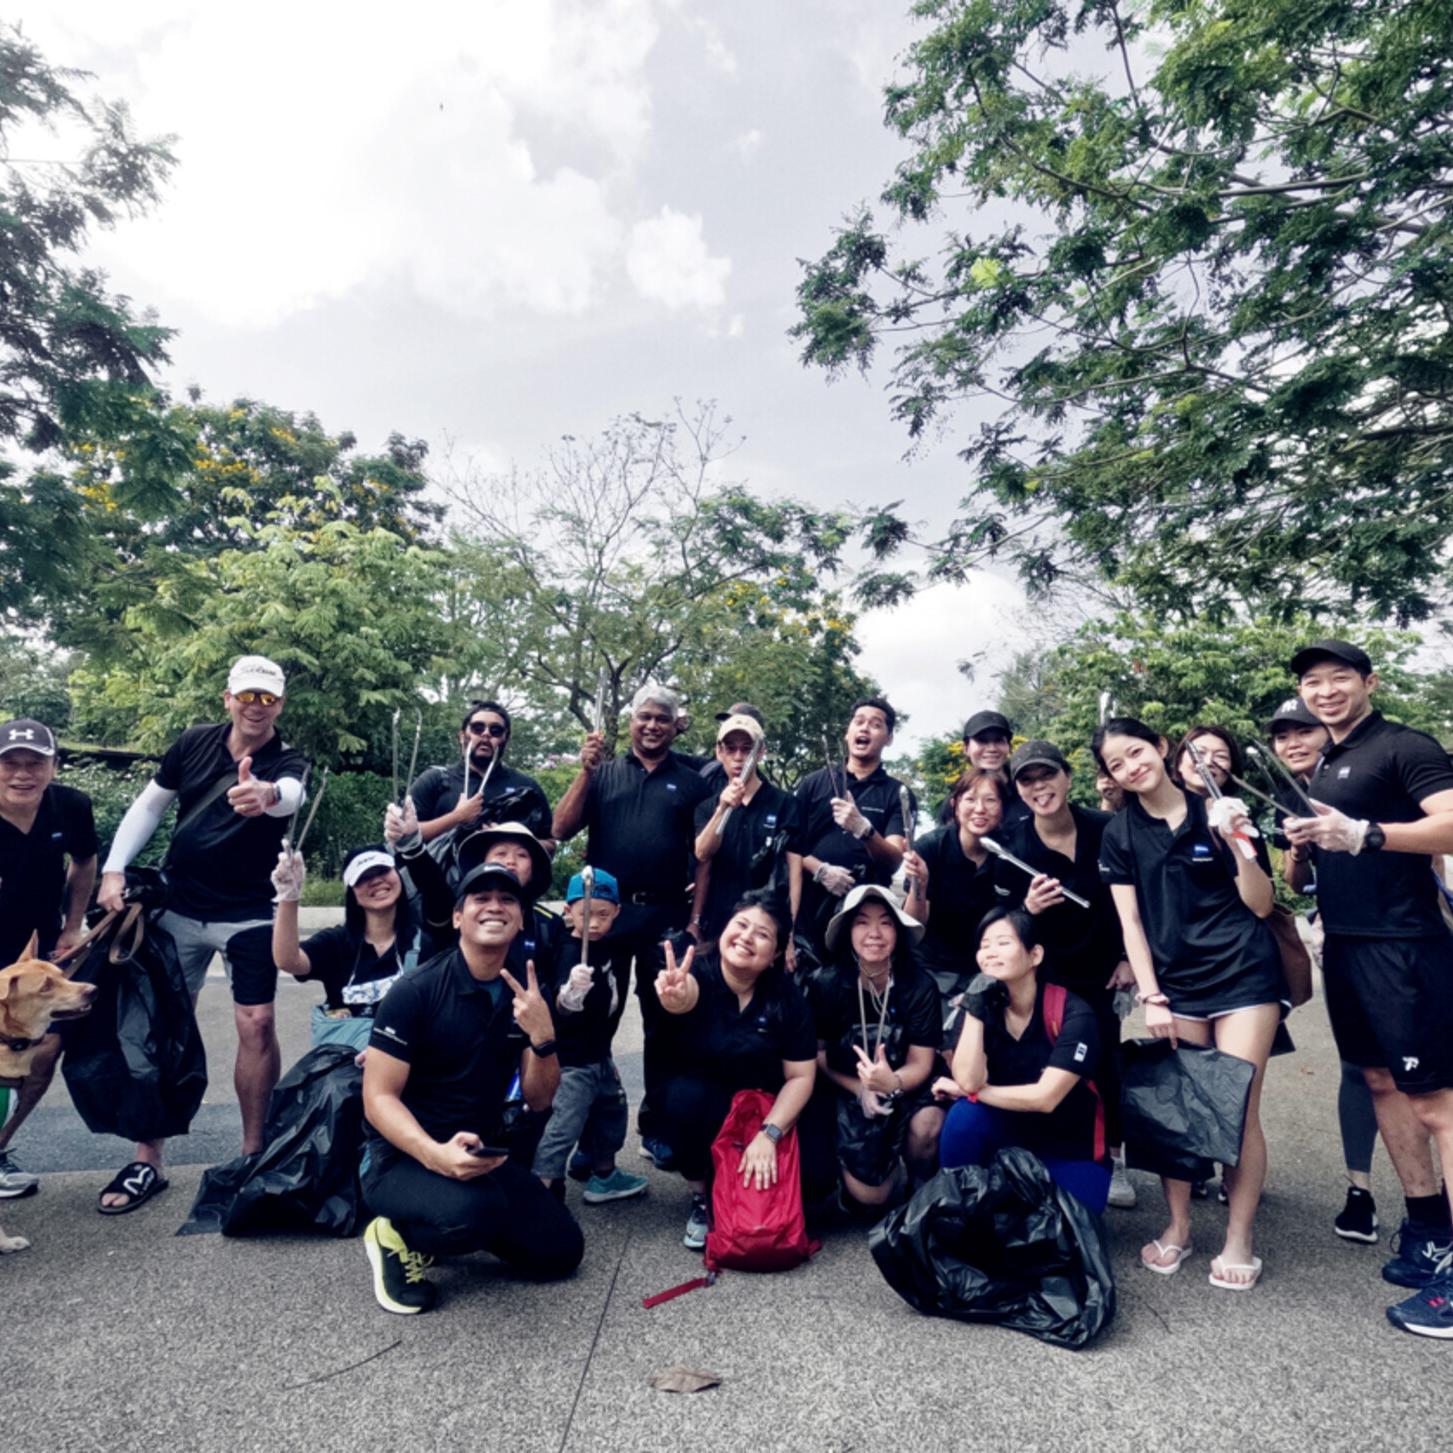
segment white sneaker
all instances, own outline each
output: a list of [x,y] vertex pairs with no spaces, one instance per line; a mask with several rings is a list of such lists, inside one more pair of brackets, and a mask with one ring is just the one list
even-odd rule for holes
[[23,1171],[9,1150],[0,1150],[0,1198],[17,1198],[30,1194],[38,1188],[40,1176]]
[[1108,1205],[1118,1209],[1133,1209],[1137,1203],[1137,1193],[1129,1180],[1124,1161],[1116,1158],[1112,1163],[1112,1174],[1108,1196]]

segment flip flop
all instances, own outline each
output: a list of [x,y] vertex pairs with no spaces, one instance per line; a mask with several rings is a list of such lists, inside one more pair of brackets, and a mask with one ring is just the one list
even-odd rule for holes
[[[122,1168],[105,1188],[99,1193],[97,1211],[104,1215],[117,1215],[129,1213],[166,1189],[170,1183],[151,1164],[135,1161]],[[104,1205],[99,1198],[109,1194],[120,1194],[129,1198],[121,1205]]]
[[1171,1263],[1164,1265],[1141,1258],[1141,1263],[1144,1268],[1159,1275],[1171,1275],[1178,1271],[1181,1265],[1192,1253],[1193,1248],[1189,1245],[1181,1246],[1175,1243],[1163,1244],[1156,1238],[1150,1243],[1156,1250],[1158,1256],[1173,1254],[1175,1258]]
[[[1249,1291],[1258,1283],[1263,1267],[1262,1259],[1254,1256],[1250,1264],[1229,1263],[1219,1257],[1212,1260],[1212,1270],[1208,1278],[1211,1285],[1221,1289],[1237,1292]],[[1238,1271],[1251,1273],[1249,1279],[1242,1281],[1232,1281],[1223,1276],[1226,1271]],[[1220,1265],[1222,1274],[1218,1274],[1214,1268]]]

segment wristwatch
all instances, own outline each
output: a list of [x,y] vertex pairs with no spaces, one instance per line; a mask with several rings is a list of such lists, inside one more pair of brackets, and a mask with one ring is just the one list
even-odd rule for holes
[[531,1043],[529,1048],[537,1057],[542,1058],[553,1056],[557,1050],[557,1039],[551,1038],[538,1045]]
[[762,1131],[775,1146],[780,1142],[785,1133],[781,1127],[768,1123],[764,1123]]
[[1360,851],[1367,852],[1376,852],[1384,849],[1386,842],[1386,835],[1381,826],[1375,823],[1369,823],[1364,834]]

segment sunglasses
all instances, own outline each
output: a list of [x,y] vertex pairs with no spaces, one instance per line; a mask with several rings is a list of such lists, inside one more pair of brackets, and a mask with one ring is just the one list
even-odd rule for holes
[[251,690],[246,690],[232,694],[235,700],[245,705],[259,704],[265,707],[272,707],[280,701],[281,697],[271,692]]
[[486,734],[492,738],[498,739],[506,736],[509,729],[502,724],[494,722],[487,723],[472,721],[467,724],[467,731],[472,735],[478,736]]

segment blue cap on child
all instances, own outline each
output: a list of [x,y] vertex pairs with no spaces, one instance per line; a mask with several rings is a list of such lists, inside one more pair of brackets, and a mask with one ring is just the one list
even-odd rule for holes
[[[619,905],[620,899],[618,882],[614,875],[607,870],[596,868],[594,874],[593,898]],[[584,896],[584,884],[582,875],[577,873],[569,880],[565,900],[567,904],[581,900]]]

